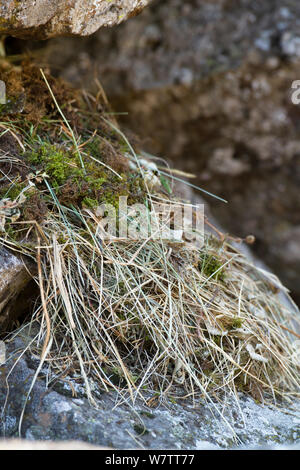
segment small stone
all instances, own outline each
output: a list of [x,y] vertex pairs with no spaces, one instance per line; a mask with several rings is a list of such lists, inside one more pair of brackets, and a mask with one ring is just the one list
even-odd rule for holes
[[[29,293],[26,290],[26,286],[32,278],[30,274],[30,269],[34,274],[35,268],[32,263],[28,263],[24,258],[24,260],[5,249],[1,247],[0,252],[0,332],[4,332],[9,328],[13,321],[17,319],[23,312],[22,307],[26,306],[26,301]],[[24,292],[24,297],[22,301],[21,307],[17,301],[18,296],[21,292]],[[1,348],[0,350],[0,364],[1,362]]]

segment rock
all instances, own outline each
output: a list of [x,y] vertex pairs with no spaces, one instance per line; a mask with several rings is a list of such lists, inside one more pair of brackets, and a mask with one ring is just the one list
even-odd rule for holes
[[0,439],[0,450],[108,450],[108,448],[97,446],[90,445],[79,441],[33,441],[22,439]]
[[256,236],[255,253],[266,262],[292,291],[295,299],[300,302],[300,270],[299,247],[300,215],[300,150],[299,129],[300,107],[291,103],[292,81],[299,79],[300,43],[299,29],[300,3],[296,0],[271,0],[262,2],[221,0],[214,2],[207,0],[196,1],[166,0],[156,1],[137,18],[116,29],[105,31],[80,43],[55,41],[49,44],[47,60],[58,68],[63,76],[77,84],[84,83],[85,87],[92,86],[93,70],[97,68],[100,79],[116,111],[127,113],[119,120],[140,137],[145,150],[173,160],[173,165],[197,174],[196,184],[224,197],[230,202],[226,206],[209,198],[213,214],[230,232],[243,237],[252,232]]
[[32,288],[27,288],[32,278],[30,271],[34,275],[34,265],[27,260],[22,259],[3,248],[0,248],[0,333],[2,333],[9,329],[12,324],[24,311],[28,305],[28,301],[32,293]]
[[[247,61],[258,65],[264,62],[271,71],[282,65],[282,59],[289,58],[293,60],[299,57],[297,45],[300,39],[298,24],[300,13],[300,4],[295,0],[269,0],[254,3],[249,0],[220,0],[212,2],[211,0],[164,0],[155,0],[138,17],[117,27],[99,31],[95,36],[78,40],[70,38],[55,40],[49,43],[48,59],[58,66],[64,76],[80,84],[84,81],[86,85],[93,82],[91,71],[96,64],[100,79],[107,93],[113,95],[148,90],[160,89],[177,85],[191,86],[200,79],[230,70],[235,70]],[[87,59],[84,65],[79,61]]]
[[[182,400],[161,396],[152,409],[137,397],[134,407],[126,402],[119,403],[114,391],[104,393],[94,388],[97,408],[91,406],[86,398],[82,387],[67,376],[62,382],[57,378],[49,378],[47,366],[41,372],[30,394],[30,399],[26,402],[27,396],[38,361],[28,349],[17,362],[17,357],[31,339],[23,328],[22,335],[7,343],[8,352],[6,365],[0,367],[0,408],[3,412],[0,419],[0,436],[10,437],[17,436],[19,428],[22,438],[33,440],[79,440],[92,444],[121,449],[134,449],[142,447],[148,449],[222,449],[253,446],[260,448],[277,445],[300,447],[300,402],[296,401],[291,405],[279,408],[257,405],[254,400],[240,394],[239,408],[233,397],[225,396],[222,402],[204,403],[200,398],[194,402],[186,398]],[[20,418],[24,405],[26,410],[20,425]],[[155,396],[145,392],[147,398]],[[13,363],[14,367],[8,376]],[[45,379],[48,383],[47,389]]]
[[18,37],[23,37],[44,38],[62,35],[74,35],[85,36],[93,33],[102,26],[111,26],[117,24],[138,13],[148,4],[150,0],[115,0],[111,1],[103,0],[57,0],[23,0],[21,3],[14,0],[0,0],[0,34],[7,34]]

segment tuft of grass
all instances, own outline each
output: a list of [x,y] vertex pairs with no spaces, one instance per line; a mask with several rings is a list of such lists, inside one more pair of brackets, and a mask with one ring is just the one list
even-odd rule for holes
[[[149,191],[139,157],[120,130],[100,113],[97,102],[94,116],[80,111],[80,125],[70,132],[60,107],[60,117],[53,120],[46,114],[38,124],[33,125],[24,118],[13,121],[9,118],[2,123],[5,129],[17,137],[14,142],[19,154],[0,153],[0,166],[3,176],[1,193],[14,199],[11,186],[21,188],[29,182],[47,209],[37,221],[33,208],[29,219],[23,209],[25,204],[33,200],[26,194],[16,202],[21,216],[12,222],[6,221],[5,229],[0,235],[1,243],[36,260],[38,271],[36,279],[40,292],[40,299],[28,323],[38,325],[38,333],[29,346],[32,352],[40,355],[41,361],[35,379],[43,364],[47,364],[50,384],[58,374],[73,374],[74,380],[83,382],[90,400],[94,403],[93,389],[115,390],[124,397],[129,393],[132,401],[150,391],[155,395],[171,394],[180,386],[187,396],[204,397],[207,401],[242,390],[260,400],[299,396],[299,355],[297,351],[299,313],[281,302],[274,290],[274,284],[284,291],[279,281],[256,267],[225,239],[221,241],[210,235],[199,235],[200,244],[156,239],[140,240],[126,239],[104,240],[99,237],[94,207],[101,201],[114,201],[121,194],[129,194],[133,201],[146,201],[151,212],[156,190]],[[135,172],[123,165],[128,151],[138,167]],[[75,194],[70,198],[65,197],[72,189]],[[97,137],[97,145],[87,145]],[[119,156],[126,143],[126,154]],[[113,154],[118,166],[113,166]],[[17,139],[22,140],[23,152]]]

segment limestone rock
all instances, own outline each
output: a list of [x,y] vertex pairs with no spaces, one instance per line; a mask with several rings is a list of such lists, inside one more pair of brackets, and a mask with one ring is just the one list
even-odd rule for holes
[[23,439],[0,439],[0,450],[74,450],[108,450],[109,448],[91,445],[90,444],[78,441],[48,441],[50,440],[42,441],[35,441]]
[[111,26],[117,24],[134,15],[140,11],[148,4],[150,0],[53,0],[24,0],[21,2],[13,0],[0,0],[0,34],[8,34],[18,37],[23,37],[44,38],[63,35],[74,35],[85,36],[93,33],[102,26]]
[[[30,398],[27,402],[23,420],[20,424],[20,416],[39,360],[28,349],[16,363],[16,358],[30,340],[29,334],[24,341],[19,337],[8,343],[7,360],[5,366],[0,368],[0,409],[3,410],[0,422],[0,436],[7,437],[17,436],[19,424],[22,438],[32,440],[80,440],[99,446],[111,447],[115,449],[174,449],[178,450],[195,449],[222,449],[255,447],[260,449],[272,446],[290,446],[294,449],[299,449],[300,441],[299,427],[300,417],[300,401],[296,400],[290,405],[280,408],[259,405],[253,399],[240,395],[240,408],[232,397],[226,396],[222,402],[209,403],[197,398],[194,402],[188,399],[171,399],[167,396],[160,400],[152,408],[146,407],[144,400],[136,399],[134,407],[125,401],[116,405],[118,401],[115,392],[103,392],[95,390],[97,408],[91,406],[85,396],[83,387],[67,376],[61,381],[56,378],[47,389],[45,377],[49,379],[47,366],[43,369],[30,394]],[[155,396],[149,392],[147,398]],[[13,369],[8,376],[12,364]]]
[[[5,248],[0,248],[0,332],[4,332],[19,315],[22,314],[27,305],[27,301],[30,296],[31,289],[26,289],[30,280],[32,279],[30,272],[34,273],[34,266],[26,260],[26,261],[9,252]],[[18,300],[20,295],[20,303]]]

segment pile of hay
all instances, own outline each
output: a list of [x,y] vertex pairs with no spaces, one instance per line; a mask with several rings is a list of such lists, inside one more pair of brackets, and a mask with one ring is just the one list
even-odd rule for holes
[[[170,189],[172,178],[159,170],[155,177],[161,185],[149,184],[149,174],[142,165],[138,154],[118,128],[101,88],[97,97],[77,93],[27,63],[17,68],[3,63],[1,77],[8,85],[8,104],[3,106],[0,122],[0,183],[1,245],[35,259],[37,267],[36,281],[40,293],[28,322],[39,326],[29,348],[41,357],[39,369],[46,363],[54,378],[67,376],[84,383],[89,397],[93,401],[93,388],[114,389],[134,399],[149,390],[154,398],[162,394],[172,397],[181,388],[183,396],[212,398],[227,393],[246,392],[257,399],[299,396],[299,317],[297,311],[280,302],[276,293],[283,287],[275,277],[255,267],[223,237],[205,234],[201,246],[183,240],[177,243],[171,240],[152,239],[144,240],[125,239],[103,240],[99,234],[95,207],[103,201],[110,202],[118,209],[118,196],[128,196],[129,201],[147,203],[150,211],[153,200],[161,198],[171,200]],[[20,325],[14,335],[21,332],[25,325]]]

